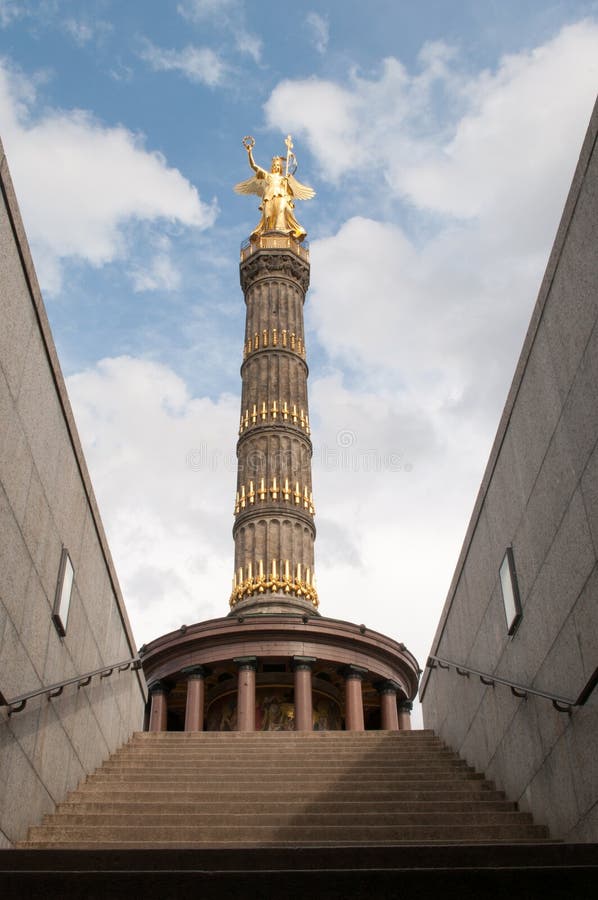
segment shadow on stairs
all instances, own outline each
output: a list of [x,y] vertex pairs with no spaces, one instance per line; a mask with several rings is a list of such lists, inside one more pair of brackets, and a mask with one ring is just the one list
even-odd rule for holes
[[3,899],[122,898],[143,894],[145,900],[192,897],[211,898],[384,898],[388,897],[429,898],[432,891],[446,898],[555,897],[579,900],[597,896],[598,856],[596,845],[567,845],[549,840],[547,832],[444,746],[431,731],[408,732],[236,733],[139,733],[88,779],[14,850],[0,853],[0,895]]

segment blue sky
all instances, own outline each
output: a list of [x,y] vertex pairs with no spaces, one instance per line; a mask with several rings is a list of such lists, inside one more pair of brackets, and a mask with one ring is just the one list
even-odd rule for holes
[[238,247],[258,221],[255,198],[237,197],[231,186],[249,174],[240,138],[252,133],[258,162],[284,150],[283,135],[293,133],[301,180],[314,186],[318,195],[297,210],[312,243],[312,287],[306,308],[318,532],[316,555],[322,613],[360,621],[394,635],[424,660],[442,606],[561,212],[598,86],[598,2],[325,2],[293,6],[247,0],[85,0],[0,0],[0,128],[94,484],[139,644],[180,624],[226,613],[232,567],[232,506],[244,307],[238,281]]

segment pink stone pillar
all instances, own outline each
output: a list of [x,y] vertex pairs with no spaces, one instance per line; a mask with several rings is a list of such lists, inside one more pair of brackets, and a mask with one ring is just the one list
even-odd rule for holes
[[311,665],[317,660],[312,657],[293,657],[292,665],[294,672],[295,731],[313,731],[312,681]]
[[399,721],[399,730],[411,730],[411,712],[413,705],[409,700],[404,700],[399,703],[399,713],[398,717]]
[[398,685],[391,681],[381,683],[378,687],[380,695],[381,721],[381,730],[398,731],[399,725],[396,696]]
[[343,670],[345,678],[345,729],[348,731],[364,731],[364,718],[362,692],[362,680],[367,670],[357,666],[350,665]]
[[151,708],[149,724],[149,732],[159,732],[167,730],[167,696],[170,689],[163,681],[157,681],[149,686],[149,690],[151,697]]
[[202,731],[204,726],[205,682],[206,671],[203,666],[198,665],[186,667],[181,670],[182,674],[187,676],[187,698],[186,702],[185,731]]
[[243,732],[250,732],[255,731],[255,692],[257,661],[256,657],[241,657],[234,660],[238,667],[237,717],[237,730]]

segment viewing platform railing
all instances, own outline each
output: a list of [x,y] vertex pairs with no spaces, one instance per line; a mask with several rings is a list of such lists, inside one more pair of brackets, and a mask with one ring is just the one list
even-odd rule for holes
[[276,232],[272,232],[253,238],[249,238],[242,242],[240,250],[240,255],[242,263],[254,253],[262,249],[289,249],[306,262],[309,262],[309,243],[306,239],[300,242],[288,234]]

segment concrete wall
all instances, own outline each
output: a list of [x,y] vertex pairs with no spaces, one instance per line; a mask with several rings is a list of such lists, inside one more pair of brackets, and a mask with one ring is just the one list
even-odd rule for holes
[[[548,692],[575,699],[598,665],[598,188],[598,103],[590,125],[533,316],[431,653]],[[582,841],[598,840],[598,688],[584,708],[577,708],[571,716],[559,714],[546,699],[516,699],[505,686],[484,687],[479,680],[427,669],[421,689],[425,725],[436,729],[443,739],[551,830],[552,836]],[[513,548],[523,609],[521,624],[513,637],[508,636],[497,571],[509,543]]]
[[[3,152],[0,144],[0,513],[0,691],[6,699],[133,656],[136,650],[89,479]],[[127,671],[102,680],[94,679],[88,688],[69,687],[59,699],[30,701],[25,710],[8,718],[6,707],[0,707],[0,848],[25,836],[28,825],[35,823],[142,725],[146,687],[142,673]],[[63,545],[68,548],[74,567],[75,581],[65,637],[60,637],[51,618]]]

